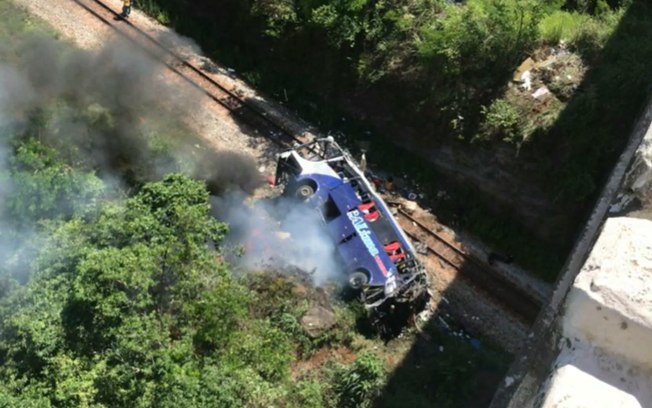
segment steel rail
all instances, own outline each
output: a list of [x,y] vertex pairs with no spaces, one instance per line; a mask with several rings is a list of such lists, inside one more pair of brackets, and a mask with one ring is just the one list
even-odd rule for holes
[[[499,274],[492,269],[479,262],[475,257],[461,250],[453,245],[447,240],[401,209],[397,209],[399,214],[446,248],[461,258],[461,262],[453,260],[426,243],[422,242],[426,247],[427,251],[455,269],[460,273],[461,277],[468,280],[491,297],[528,323],[533,323],[542,305],[538,298],[532,295],[522,288],[516,285]],[[424,241],[415,234],[406,231],[411,238],[417,241]]]
[[[234,92],[207,75],[199,68],[165,46],[155,38],[126,19],[122,18],[120,14],[100,0],[90,0],[110,14],[114,21],[109,20],[82,0],[72,0],[116,32],[139,46],[152,57],[162,63],[169,69],[195,88],[201,91],[215,101],[233,113],[241,117],[245,115],[243,109],[250,113],[260,122],[273,129],[268,136],[275,143],[284,147],[288,147],[295,143],[305,143],[295,133],[278,123],[256,107],[242,98]],[[221,97],[216,95],[191,78],[172,63],[168,62],[159,54],[146,47],[124,31],[119,29],[115,21],[127,26],[137,34],[168,56],[182,68],[190,71],[225,95]],[[282,141],[277,137],[276,132],[283,134],[289,141]]]
[[[275,137],[268,137],[275,143],[284,147],[288,147],[295,143],[306,143],[293,132],[269,117],[267,113],[260,110],[206,74],[199,68],[165,46],[155,38],[126,19],[122,18],[117,12],[100,0],[89,0],[98,5],[112,16],[114,21],[108,19],[92,8],[82,0],[72,0],[116,32],[139,46],[152,57],[162,63],[169,69],[195,88],[201,91],[213,100],[240,117],[244,116],[242,108],[246,109],[259,121],[279,132],[291,140],[291,143],[281,141],[276,136],[275,132],[268,132]],[[124,31],[118,28],[116,21],[127,26],[166,55],[171,57],[181,67],[187,69],[227,96],[221,97],[216,95],[191,78],[172,63],[168,62],[159,54],[146,47]],[[483,271],[490,270],[482,265],[474,258],[459,249],[399,208],[399,213],[458,255],[474,264]],[[528,298],[537,310],[540,306],[532,297],[525,294],[519,288],[492,272],[494,281],[500,281],[502,286],[509,286],[511,292],[518,292],[519,296],[514,297]],[[454,268],[463,272],[462,274],[468,278],[469,273],[465,274],[463,266],[449,259],[428,245],[426,245],[429,252]],[[513,307],[519,315],[524,316],[529,320],[533,320],[532,313],[522,309],[533,310],[531,306],[519,308]],[[415,235],[406,231],[412,239],[419,240]],[[504,296],[500,296],[501,303],[505,303]],[[491,296],[498,297],[490,291]]]

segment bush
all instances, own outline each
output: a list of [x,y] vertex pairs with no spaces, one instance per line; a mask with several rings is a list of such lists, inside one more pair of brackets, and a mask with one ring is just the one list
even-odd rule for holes
[[534,44],[536,37],[536,26],[539,16],[534,4],[527,1],[511,2],[501,2],[481,0],[475,0],[468,3],[467,7],[449,6],[444,17],[423,26],[415,45],[419,56],[427,61],[433,61],[441,65],[442,72],[452,76],[461,75],[466,76],[470,74],[484,76],[502,72],[505,67],[509,66]]
[[103,196],[105,187],[102,181],[93,173],[71,167],[60,158],[58,152],[44,145],[35,139],[28,138],[17,142],[15,154],[10,160],[10,174],[0,174],[0,177],[10,177],[12,187],[3,198],[6,216],[16,222],[25,222],[43,219],[69,218],[74,215],[81,216],[93,210],[98,202]]
[[566,7],[580,12],[599,16],[608,12],[613,8],[622,7],[631,4],[631,0],[568,0],[566,3]]
[[481,127],[480,133],[476,139],[483,140],[490,140],[498,138],[504,141],[510,142],[522,140],[522,136],[519,131],[519,122],[520,114],[517,108],[505,99],[495,99],[489,107],[485,106],[481,108],[482,115],[484,119],[483,123]]
[[277,0],[275,1],[253,1],[252,13],[257,16],[263,17],[266,21],[266,27],[263,32],[270,37],[280,37],[288,27],[298,22],[298,18],[295,9],[294,0]]
[[302,380],[297,383],[292,391],[292,394],[290,398],[290,406],[300,408],[321,408],[325,406],[325,403],[323,395],[324,392],[322,382],[317,380]]
[[341,369],[336,372],[334,388],[338,401],[338,407],[345,408],[363,408],[370,407],[373,400],[379,393],[384,382],[384,367],[382,361],[374,354],[366,352],[359,354],[355,362]]
[[585,16],[572,32],[568,43],[581,54],[584,59],[591,61],[596,58],[613,32],[616,26],[620,20],[621,12],[611,12],[601,17],[591,17]]

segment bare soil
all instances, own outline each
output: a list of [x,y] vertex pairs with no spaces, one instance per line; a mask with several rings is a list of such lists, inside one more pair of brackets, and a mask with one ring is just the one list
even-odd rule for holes
[[[273,153],[276,149],[273,144],[257,137],[252,131],[242,128],[227,109],[217,104],[207,96],[197,92],[172,72],[161,68],[161,79],[178,87],[182,94],[196,93],[197,102],[196,108],[183,119],[184,124],[201,137],[207,145],[217,150],[231,150],[246,154],[256,159],[260,166],[265,169],[270,168],[273,163]],[[55,3],[45,0],[15,0],[14,3],[23,7],[46,22],[65,37],[82,48],[92,51],[97,51],[108,44],[124,40],[109,27],[85,10],[73,0],[62,0]],[[152,36],[171,46],[175,51],[187,57],[201,58],[196,47],[191,40],[182,38],[137,10],[133,10],[130,21]],[[105,0],[117,11],[121,10],[121,2],[117,0]],[[216,77],[225,82],[235,82],[229,76],[216,74]]]

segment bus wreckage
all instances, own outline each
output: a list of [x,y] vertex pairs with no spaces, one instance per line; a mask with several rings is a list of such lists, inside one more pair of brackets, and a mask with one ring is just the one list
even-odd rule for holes
[[331,137],[317,139],[279,154],[275,183],[283,187],[283,195],[302,201],[319,213],[329,237],[334,243],[352,289],[358,291],[365,306],[381,319],[391,313],[400,305],[414,311],[422,306],[428,298],[425,268],[418,260],[413,246],[383,200],[377,193],[349,153],[340,147]]

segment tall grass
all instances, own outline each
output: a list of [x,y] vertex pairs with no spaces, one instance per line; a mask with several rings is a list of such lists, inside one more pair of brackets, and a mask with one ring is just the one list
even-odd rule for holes
[[566,43],[588,57],[594,57],[605,44],[607,40],[613,33],[624,13],[625,7],[617,10],[605,12],[598,16],[593,16],[588,14],[558,10],[542,18],[539,24],[539,31],[540,41],[545,44],[556,45],[562,41]]

